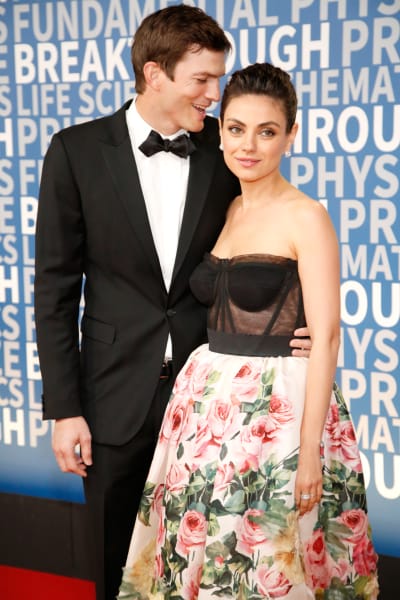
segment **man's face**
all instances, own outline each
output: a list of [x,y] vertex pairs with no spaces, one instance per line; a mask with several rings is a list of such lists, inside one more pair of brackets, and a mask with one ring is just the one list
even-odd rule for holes
[[160,106],[159,116],[163,121],[163,134],[171,134],[180,129],[185,129],[192,132],[197,132],[203,130],[206,111],[213,101],[218,101],[220,97],[219,80],[225,73],[225,53],[202,49],[196,52],[188,51],[176,65],[172,81],[166,74],[162,73],[159,98]]

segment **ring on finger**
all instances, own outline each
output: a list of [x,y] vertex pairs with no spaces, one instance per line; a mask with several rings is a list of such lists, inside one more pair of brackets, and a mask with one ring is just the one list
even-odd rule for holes
[[303,500],[309,500],[313,497],[312,496],[311,494],[303,493],[304,494],[300,494],[300,499]]

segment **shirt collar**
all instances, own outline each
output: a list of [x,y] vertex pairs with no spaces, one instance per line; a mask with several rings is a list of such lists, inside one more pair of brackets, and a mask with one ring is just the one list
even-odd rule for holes
[[[153,128],[141,117],[137,110],[136,106],[135,97],[128,108],[126,115],[127,122],[129,131],[133,138],[134,142],[137,147],[146,139]],[[158,132],[164,138],[173,139],[182,134],[188,134],[187,130],[181,129],[169,136],[166,136]]]

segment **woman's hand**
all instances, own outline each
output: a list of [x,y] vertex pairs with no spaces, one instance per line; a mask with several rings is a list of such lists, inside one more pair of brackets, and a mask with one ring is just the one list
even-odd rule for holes
[[295,500],[296,504],[301,516],[312,509],[314,505],[319,503],[322,495],[322,475],[321,448],[320,444],[308,444],[300,447],[299,460],[296,478],[295,489]]

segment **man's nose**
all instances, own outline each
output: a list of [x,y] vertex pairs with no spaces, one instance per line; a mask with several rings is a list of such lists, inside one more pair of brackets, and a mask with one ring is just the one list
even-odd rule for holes
[[220,98],[220,89],[219,80],[217,79],[215,80],[209,81],[208,84],[206,94],[207,98],[212,101],[218,102]]

